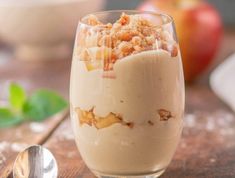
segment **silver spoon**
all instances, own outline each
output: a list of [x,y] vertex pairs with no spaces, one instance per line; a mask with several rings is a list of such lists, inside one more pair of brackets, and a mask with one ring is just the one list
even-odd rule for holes
[[39,145],[34,145],[29,147],[23,151],[19,153],[14,163],[13,168],[13,177],[16,178],[57,178],[58,172],[58,168],[56,160],[52,154],[49,150]]

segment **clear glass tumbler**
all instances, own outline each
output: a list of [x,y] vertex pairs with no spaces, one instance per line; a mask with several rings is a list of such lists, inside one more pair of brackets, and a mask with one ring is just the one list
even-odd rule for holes
[[85,16],[80,21],[78,27],[72,63],[70,91],[71,111],[71,120],[77,146],[84,161],[90,170],[98,177],[140,177],[158,177],[163,173],[169,164],[172,158],[182,133],[185,97],[183,72],[180,51],[175,31],[173,19],[168,15],[149,12],[129,11],[105,11]]

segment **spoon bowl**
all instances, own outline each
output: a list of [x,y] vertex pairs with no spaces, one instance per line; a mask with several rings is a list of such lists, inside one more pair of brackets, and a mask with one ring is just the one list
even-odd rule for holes
[[56,178],[58,174],[58,168],[56,160],[51,152],[47,149],[39,145],[34,145],[27,148],[23,151],[19,153],[14,163],[13,170],[13,177],[16,178]]

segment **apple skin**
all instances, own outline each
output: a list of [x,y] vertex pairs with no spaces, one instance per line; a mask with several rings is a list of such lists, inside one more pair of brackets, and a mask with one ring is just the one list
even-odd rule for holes
[[194,0],[194,4],[189,6],[190,7],[175,6],[175,0],[154,0],[145,2],[137,9],[147,11],[161,11],[171,15],[174,19],[178,38],[181,50],[185,79],[187,82],[191,82],[196,78],[204,71],[208,68],[209,64],[213,61],[215,55],[219,48],[222,37],[223,31],[223,27],[220,16],[213,6],[203,1]]

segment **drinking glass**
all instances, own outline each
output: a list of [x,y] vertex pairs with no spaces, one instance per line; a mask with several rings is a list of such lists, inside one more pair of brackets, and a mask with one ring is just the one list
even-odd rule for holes
[[71,72],[70,94],[71,110],[71,120],[77,146],[82,157],[87,166],[96,176],[101,178],[108,177],[114,178],[119,177],[137,177],[141,178],[146,177],[150,178],[159,176],[165,171],[171,160],[178,144],[182,132],[185,97],[183,72],[180,52],[175,30],[173,19],[168,15],[159,13],[135,11],[123,11],[105,11],[85,16],[79,21],[74,49]]

